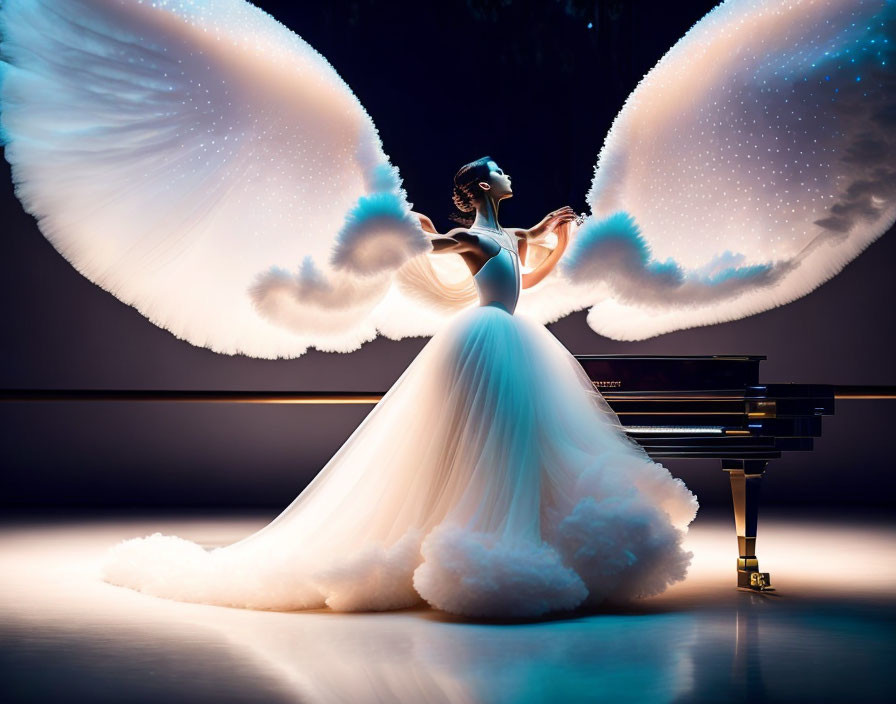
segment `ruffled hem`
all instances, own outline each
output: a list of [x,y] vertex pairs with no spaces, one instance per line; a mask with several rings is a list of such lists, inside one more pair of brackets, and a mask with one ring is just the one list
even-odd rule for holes
[[560,554],[549,544],[526,541],[500,540],[493,535],[466,532],[454,526],[445,526],[432,530],[420,548],[424,561],[415,571],[413,581],[415,589],[432,607],[458,615],[486,617],[535,617],[553,611],[574,609],[588,596],[588,590],[577,573],[563,564]]
[[372,545],[325,568],[311,568],[269,555],[256,555],[250,564],[223,549],[207,550],[192,542],[160,533],[123,542],[109,550],[102,577],[109,582],[163,598],[254,609],[295,611],[328,607],[335,611],[382,611],[411,607],[425,602],[434,608],[462,616],[504,618],[532,618],[549,613],[656,595],[685,576],[692,554],[680,548],[684,532],[672,526],[666,514],[636,497],[598,499],[586,496],[555,529],[555,544],[467,531],[450,523],[438,526],[421,539],[421,531],[410,531],[393,546]]

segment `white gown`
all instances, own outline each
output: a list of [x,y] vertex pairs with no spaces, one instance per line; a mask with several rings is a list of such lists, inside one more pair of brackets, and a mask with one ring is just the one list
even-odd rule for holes
[[691,555],[681,549],[681,539],[698,506],[693,494],[624,433],[617,417],[575,359],[544,326],[514,314],[522,278],[515,239],[501,231],[477,229],[502,247],[474,277],[482,305],[462,311],[432,338],[379,403],[309,485],[280,516],[262,530],[230,546],[209,550],[187,540],[158,534],[126,541],[112,548],[103,566],[104,580],[149,594],[179,600],[260,609],[296,610],[325,607],[340,611],[399,609],[425,602],[438,609],[467,616],[524,617],[656,594],[685,576]]

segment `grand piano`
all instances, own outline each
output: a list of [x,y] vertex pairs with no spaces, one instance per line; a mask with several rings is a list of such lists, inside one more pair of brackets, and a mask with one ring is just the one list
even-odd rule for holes
[[[643,446],[653,459],[718,459],[730,480],[738,547],[737,587],[753,591],[773,590],[768,572],[760,572],[756,550],[760,484],[769,461],[781,457],[783,452],[813,450],[813,440],[822,434],[822,416],[835,414],[835,399],[896,399],[896,386],[844,386],[792,383],[759,383],[759,366],[766,356],[750,355],[668,356],[620,355],[576,355],[594,384],[618,415],[628,434]],[[239,391],[198,390],[0,389],[0,401],[128,401],[309,404],[328,403],[378,403],[382,393],[346,392]]]
[[731,487],[738,548],[737,585],[740,589],[760,591],[772,590],[769,573],[760,571],[756,551],[760,483],[769,461],[780,457],[784,451],[809,451],[822,430],[822,416],[834,414],[837,391],[857,397],[862,390],[873,393],[870,389],[817,384],[759,383],[759,366],[766,356],[665,356],[587,355],[577,357],[597,389],[604,395],[631,437],[639,442],[653,459],[717,459],[728,474]]

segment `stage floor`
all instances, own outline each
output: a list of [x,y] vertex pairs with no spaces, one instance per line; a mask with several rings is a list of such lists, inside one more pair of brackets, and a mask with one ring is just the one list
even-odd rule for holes
[[627,610],[531,623],[474,623],[422,608],[388,613],[258,612],[164,601],[103,583],[95,575],[104,550],[121,539],[154,532],[174,533],[207,544],[225,544],[263,525],[268,518],[98,520],[50,519],[7,520],[0,527],[0,691],[2,701],[179,702],[581,702],[896,701],[896,523],[885,521],[786,520],[762,517],[759,540],[760,563],[779,590],[769,596],[739,592],[732,587],[735,542],[730,518],[700,516],[687,536],[694,558],[688,580]]

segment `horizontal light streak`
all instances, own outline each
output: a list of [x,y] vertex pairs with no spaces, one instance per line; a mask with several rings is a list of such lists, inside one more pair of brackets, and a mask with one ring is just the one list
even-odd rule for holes
[[[262,391],[123,389],[0,389],[0,402],[120,401],[189,402],[215,403],[292,404],[376,404],[382,399],[384,392],[332,391]],[[678,392],[645,391],[641,394],[633,391],[619,393],[601,393],[606,400],[615,403],[657,401],[700,404],[709,401],[741,401],[764,400],[744,395],[672,395]],[[896,386],[849,386],[833,386],[835,400],[896,400]],[[689,414],[728,415],[742,415],[736,412],[716,411],[710,412],[690,411]],[[650,415],[675,415],[676,411],[656,411]],[[619,416],[630,412],[620,411]]]

